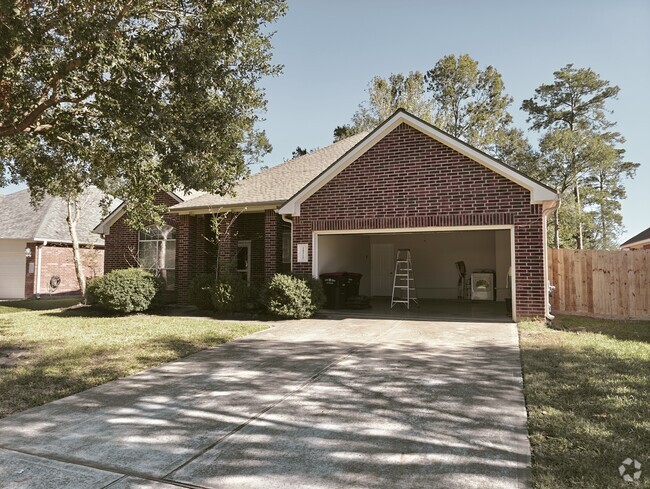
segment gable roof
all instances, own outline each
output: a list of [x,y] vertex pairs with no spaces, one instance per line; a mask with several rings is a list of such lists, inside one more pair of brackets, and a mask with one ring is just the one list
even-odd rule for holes
[[650,227],[645,230],[634,236],[621,244],[621,248],[646,242],[650,243]]
[[[110,233],[110,227],[126,213],[126,202],[118,200],[119,204],[98,224],[91,231],[96,234],[106,235]],[[191,192],[187,193],[177,192],[168,192],[166,193],[172,198],[178,202],[183,202],[184,198],[191,198],[194,196],[202,194],[201,192]]]
[[[30,203],[30,191],[27,189],[3,196],[0,200],[0,239],[14,239],[30,241],[46,241],[64,243],[71,243],[66,221],[67,213],[67,205],[64,199],[47,195],[36,209]],[[89,187],[80,198],[84,207],[78,225],[79,244],[88,244],[103,245],[104,241],[98,236],[92,233],[93,226],[101,219],[103,213],[100,202],[104,195],[97,187]]]
[[519,185],[529,190],[531,195],[531,204],[539,204],[545,202],[558,200],[559,196],[553,189],[527,176],[513,168],[451,135],[416,117],[402,109],[398,109],[395,113],[371,132],[356,145],[334,162],[286,202],[279,210],[280,214],[300,215],[300,204],[312,195],[376,144],[400,124],[404,123],[432,138]]
[[363,132],[280,164],[253,175],[239,182],[234,189],[235,195],[220,196],[206,193],[171,207],[175,211],[188,211],[200,209],[212,209],[216,211],[220,208],[236,207],[263,207],[274,208],[285,202],[311,181],[319,174],[355,146],[366,136],[368,132]]

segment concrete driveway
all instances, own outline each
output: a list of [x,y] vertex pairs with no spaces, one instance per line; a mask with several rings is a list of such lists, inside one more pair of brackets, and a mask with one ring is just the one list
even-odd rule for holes
[[528,486],[530,458],[516,328],[514,324],[357,319],[313,320],[279,323],[265,331],[1,420],[0,425],[0,488],[166,488],[179,487],[226,488],[332,488],[375,487],[398,488],[512,488]]

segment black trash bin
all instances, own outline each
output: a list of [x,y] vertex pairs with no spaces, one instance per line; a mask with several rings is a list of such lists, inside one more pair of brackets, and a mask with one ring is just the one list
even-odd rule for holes
[[331,273],[324,273],[319,276],[323,284],[324,291],[327,299],[326,308],[333,309],[339,309],[344,307],[348,296],[347,291],[348,282],[347,281],[347,274],[344,272],[335,272]]
[[352,273],[348,272],[346,275],[347,289],[347,298],[350,298],[359,296],[359,292],[361,277],[362,279],[362,274],[356,273]]

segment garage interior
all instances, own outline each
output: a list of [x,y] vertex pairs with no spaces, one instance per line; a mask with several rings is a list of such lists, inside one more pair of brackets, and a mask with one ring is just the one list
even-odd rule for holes
[[[358,294],[370,297],[371,308],[355,310],[346,307],[336,313],[348,315],[367,315],[387,317],[442,317],[450,319],[477,319],[510,320],[513,316],[506,303],[515,294],[509,287],[510,281],[508,275],[511,264],[511,229],[493,229],[489,230],[455,230],[416,232],[395,232],[340,234],[320,234],[316,236],[317,260],[315,272],[319,275],[324,273],[347,272],[362,274]],[[408,308],[402,303],[391,305],[396,257],[399,249],[410,249],[417,302],[411,302]],[[461,276],[463,265],[466,272]]]

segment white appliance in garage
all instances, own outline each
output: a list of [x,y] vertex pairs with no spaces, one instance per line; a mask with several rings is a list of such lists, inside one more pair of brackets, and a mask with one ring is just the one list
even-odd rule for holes
[[473,272],[471,275],[471,300],[495,300],[495,273],[492,271],[486,271],[482,272]]

